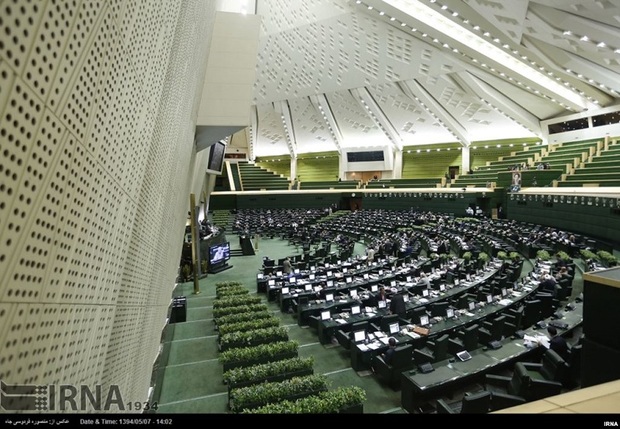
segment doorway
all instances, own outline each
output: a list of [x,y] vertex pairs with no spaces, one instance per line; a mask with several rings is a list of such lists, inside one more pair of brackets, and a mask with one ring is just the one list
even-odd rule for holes
[[449,166],[448,174],[452,180],[456,178],[456,177],[459,173],[460,167],[458,166]]

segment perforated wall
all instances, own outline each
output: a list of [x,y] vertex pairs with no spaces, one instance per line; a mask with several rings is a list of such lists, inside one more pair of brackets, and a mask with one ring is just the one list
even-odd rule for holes
[[[118,386],[126,412],[128,402],[147,401],[152,373],[176,275],[188,203],[189,188],[195,152],[193,143],[195,119],[215,11],[215,3],[198,0],[169,1],[89,0],[0,0],[0,227],[0,381],[11,384],[103,386],[104,396],[110,386]],[[8,407],[31,411],[28,404],[14,400]],[[91,403],[78,403],[78,411],[94,411]]]

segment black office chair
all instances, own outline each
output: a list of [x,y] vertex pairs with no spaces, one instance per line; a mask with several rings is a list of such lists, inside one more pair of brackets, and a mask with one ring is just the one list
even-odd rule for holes
[[426,363],[435,363],[446,359],[447,357],[449,341],[449,334],[445,334],[433,340],[428,340],[423,348],[419,349],[414,349],[414,360],[417,366]]
[[457,332],[456,336],[449,338],[449,346],[448,346],[450,354],[455,354],[463,350],[472,351],[479,348],[479,336],[478,338],[479,324],[473,324]]
[[460,403],[453,404],[449,404],[442,399],[437,400],[436,408],[438,414],[485,414],[489,412],[491,408],[491,402],[492,394],[488,391],[482,391],[473,393],[466,392]]
[[521,306],[517,308],[511,308],[505,311],[503,314],[505,316],[504,329],[503,334],[505,338],[511,337],[519,330],[522,328],[522,321],[524,310],[524,306]]
[[399,390],[401,386],[401,375],[404,371],[411,370],[415,365],[413,358],[413,346],[410,344],[400,346],[396,347],[392,356],[390,363],[386,363],[381,355],[377,356],[373,359],[373,365],[376,375],[390,386],[394,390]]
[[485,346],[494,341],[499,341],[502,339],[504,328],[504,324],[506,319],[503,315],[489,321],[485,321],[480,328],[478,332],[478,337],[479,343]]
[[350,350],[351,346],[350,332],[346,332],[340,329],[335,331],[335,336],[339,344],[347,350]]
[[564,381],[568,367],[566,362],[556,351],[549,349],[545,351],[545,352],[540,363],[526,362],[517,362],[515,366],[520,365],[525,368],[533,381],[551,381],[560,384]]

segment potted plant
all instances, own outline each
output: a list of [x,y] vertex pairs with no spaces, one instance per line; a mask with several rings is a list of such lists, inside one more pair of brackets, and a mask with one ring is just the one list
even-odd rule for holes
[[201,271],[203,275],[206,275],[208,271],[208,260],[204,259],[201,262]]
[[192,271],[192,267],[188,264],[182,266],[182,277],[184,282],[187,282],[191,280],[193,272]]
[[281,341],[249,347],[240,347],[227,350],[220,354],[219,359],[223,366],[224,372],[234,368],[250,366],[290,358],[297,357],[298,353],[298,343],[294,341]]
[[363,404],[366,399],[366,391],[357,386],[342,387],[315,395],[300,399],[296,401],[283,401],[276,403],[270,404],[251,410],[246,410],[242,413],[271,414],[325,414],[348,413],[363,413]]
[[246,288],[242,286],[235,286],[237,287],[232,287],[216,291],[216,298],[219,299],[238,296],[247,295],[251,292]]
[[468,263],[471,261],[472,257],[472,253],[469,251],[463,253],[462,257],[465,262]]
[[508,260],[509,258],[508,253],[504,251],[498,251],[497,254],[497,258],[503,261]]
[[233,389],[230,393],[229,405],[232,412],[240,412],[260,407],[270,403],[276,403],[285,400],[292,401],[312,395],[327,391],[328,387],[328,378],[324,375],[307,375],[309,376],[296,377],[278,382],[264,383]]

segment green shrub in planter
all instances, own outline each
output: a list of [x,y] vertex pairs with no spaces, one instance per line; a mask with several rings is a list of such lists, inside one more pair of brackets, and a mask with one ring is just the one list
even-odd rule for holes
[[236,281],[226,281],[222,282],[215,282],[216,292],[220,290],[221,289],[225,289],[232,286],[232,287],[237,286],[243,286],[243,283]]
[[599,260],[603,262],[605,265],[609,267],[614,266],[617,264],[617,259],[614,255],[607,251],[601,250],[600,250],[595,254],[598,256]]
[[497,256],[497,258],[503,261],[509,259],[508,253],[504,251],[498,251]]
[[599,259],[598,255],[591,251],[587,249],[582,249],[581,248],[580,253],[582,257],[585,261],[589,260],[593,260],[598,261]]
[[466,262],[470,261],[472,257],[472,253],[468,251],[463,253],[462,257]]
[[222,299],[230,297],[238,297],[242,296],[249,295],[250,291],[246,288],[242,286],[238,286],[240,287],[234,287],[229,288],[216,292],[216,298],[218,299]]
[[542,261],[547,261],[551,259],[551,257],[548,251],[544,250],[538,250],[536,254],[537,259],[541,260]]
[[483,263],[488,263],[490,259],[490,256],[485,252],[480,252],[477,259]]
[[255,311],[265,311],[268,309],[267,304],[261,303],[259,304],[241,305],[234,307],[228,307],[213,309],[213,314],[214,318],[217,322],[219,318],[227,315],[245,313]]
[[563,251],[558,251],[556,254],[557,259],[563,261],[568,261],[572,259],[569,254]]
[[266,310],[262,311],[251,311],[242,313],[232,314],[220,317],[217,319],[216,323],[218,326],[222,325],[244,322],[254,320],[264,319],[273,317],[273,312]]
[[302,377],[294,377],[290,379],[279,382],[271,383],[263,383],[250,386],[233,389],[230,394],[230,409],[234,412],[256,408],[270,403],[279,402],[285,400],[292,400],[321,392],[326,391],[328,387],[328,378],[324,375],[310,375]]
[[244,410],[243,413],[267,414],[333,414],[341,412],[349,408],[363,405],[366,399],[366,392],[362,388],[355,386],[348,386],[321,393],[294,401],[282,401],[278,403],[271,404],[251,410]]
[[230,386],[253,384],[267,380],[274,377],[286,374],[292,374],[307,371],[313,371],[314,361],[314,356],[303,358],[297,357],[246,367],[235,368],[224,372],[223,377],[224,383]]
[[510,259],[514,261],[519,261],[521,258],[521,254],[517,253],[519,252],[510,252],[509,255]]
[[227,297],[220,299],[216,299],[213,304],[213,310],[229,307],[234,307],[242,305],[247,305],[258,304],[262,302],[262,298],[258,296],[241,296],[237,297]]
[[223,324],[222,323],[218,324],[218,329],[220,336],[235,332],[244,332],[273,327],[279,326],[280,322],[280,319],[274,316],[268,318],[249,320],[249,321],[233,323]]
[[221,353],[219,357],[220,362],[224,364],[243,361],[255,361],[263,359],[265,362],[269,362],[273,357],[289,353],[297,353],[299,345],[296,341],[282,341],[250,347],[241,347],[227,350]]
[[288,340],[288,327],[277,326],[275,327],[263,328],[250,331],[238,332],[233,332],[220,336],[220,346],[221,350],[226,350],[232,347],[240,347],[247,344],[248,346],[261,344],[267,342],[283,341]]

